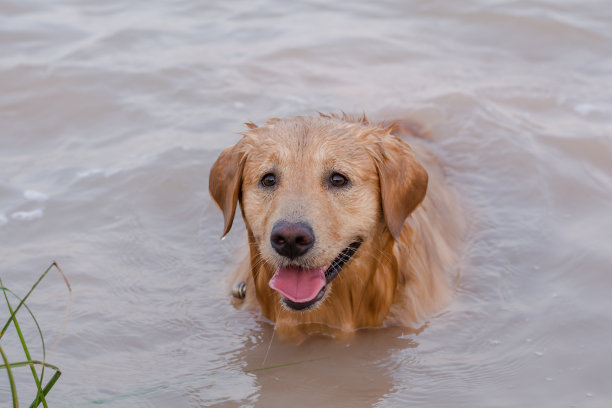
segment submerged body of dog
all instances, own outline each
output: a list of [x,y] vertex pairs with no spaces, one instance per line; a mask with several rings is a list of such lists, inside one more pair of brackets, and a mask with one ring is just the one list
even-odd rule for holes
[[364,118],[354,121],[349,118],[323,115],[319,117],[298,117],[290,119],[272,119],[260,127],[251,124],[239,142],[223,151],[211,170],[209,187],[212,197],[224,213],[225,235],[230,230],[236,207],[240,204],[248,235],[249,255],[238,269],[236,278],[247,282],[246,304],[258,303],[264,316],[276,323],[277,331],[285,335],[346,332],[359,328],[394,324],[413,325],[446,304],[451,297],[453,272],[456,277],[457,250],[463,233],[463,218],[454,194],[445,181],[440,167],[411,128],[398,124],[387,127],[372,125]]

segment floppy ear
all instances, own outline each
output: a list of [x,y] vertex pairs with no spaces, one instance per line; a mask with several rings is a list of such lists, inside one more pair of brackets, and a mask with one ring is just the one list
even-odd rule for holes
[[232,225],[236,208],[240,195],[242,183],[242,175],[246,159],[246,155],[241,148],[241,141],[227,148],[222,152],[211,168],[209,178],[209,191],[211,196],[223,213],[224,219],[224,230],[222,238],[228,233]]
[[427,190],[428,174],[415,158],[412,150],[408,145],[394,136],[388,134],[381,142],[380,156],[375,160],[379,176],[381,201],[385,220],[389,230],[395,239],[399,238],[405,219],[414,211],[424,198]]

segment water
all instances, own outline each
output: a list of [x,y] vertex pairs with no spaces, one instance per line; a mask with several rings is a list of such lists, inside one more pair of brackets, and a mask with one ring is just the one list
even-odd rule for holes
[[[317,1],[155,2],[151,3],[6,1],[0,3],[0,261],[2,281],[22,296],[54,258],[68,276],[73,290],[70,321],[59,344],[46,357],[64,373],[49,395],[50,407],[84,407],[96,402],[108,407],[281,406],[369,406],[604,407],[612,404],[609,376],[612,372],[612,235],[612,10],[607,2],[498,1],[486,0],[464,2],[400,1],[337,3]],[[382,119],[410,117],[427,125],[452,182],[463,199],[472,228],[454,303],[416,330],[396,328],[363,331],[344,343],[317,339],[298,345],[279,342],[269,325],[254,314],[233,309],[224,290],[227,277],[237,262],[246,238],[240,224],[221,242],[222,216],[207,196],[207,171],[222,148],[236,141],[245,121],[343,110]],[[52,272],[29,302],[44,331],[48,348],[61,331],[68,295],[60,275]],[[23,406],[33,397],[31,376],[22,369],[17,371]],[[1,341],[12,361],[23,360],[11,331]],[[0,406],[11,405],[4,371],[0,373]],[[36,357],[42,357],[26,314],[21,317]]]

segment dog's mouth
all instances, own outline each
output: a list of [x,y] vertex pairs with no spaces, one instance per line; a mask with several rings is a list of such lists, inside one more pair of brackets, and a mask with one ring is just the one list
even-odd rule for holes
[[358,239],[342,250],[332,262],[322,267],[314,268],[307,268],[297,265],[279,267],[269,282],[269,286],[281,294],[283,303],[290,309],[298,311],[305,310],[311,308],[323,299],[327,285],[337,276],[342,268],[351,258],[355,253],[363,241]]

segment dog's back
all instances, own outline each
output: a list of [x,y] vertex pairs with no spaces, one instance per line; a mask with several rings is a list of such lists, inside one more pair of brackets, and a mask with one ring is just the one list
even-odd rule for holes
[[397,323],[410,326],[420,322],[428,316],[444,307],[451,299],[459,272],[459,256],[466,228],[465,216],[454,189],[449,186],[438,158],[429,151],[426,144],[411,132],[401,133],[397,131],[397,135],[410,144],[418,160],[425,168],[429,176],[428,192],[422,203],[405,222],[400,240],[395,243],[394,252],[400,264],[401,276],[405,281],[398,283],[395,301],[389,316],[389,323]]

